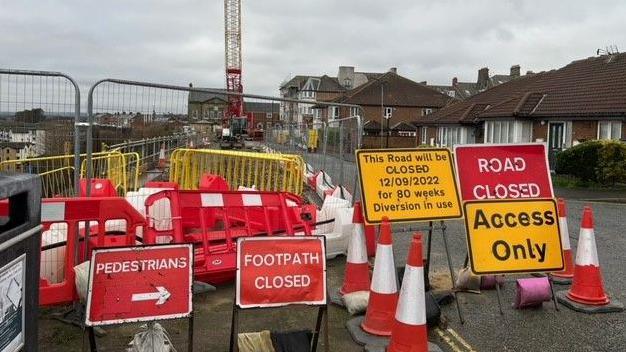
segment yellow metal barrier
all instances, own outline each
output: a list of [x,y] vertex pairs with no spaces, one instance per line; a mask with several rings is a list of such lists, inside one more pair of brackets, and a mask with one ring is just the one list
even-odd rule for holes
[[44,172],[39,174],[41,178],[42,186],[42,197],[49,198],[59,196],[66,197],[70,197],[74,195],[74,185],[73,183],[74,167],[70,166]]
[[[140,157],[138,153],[124,153],[114,150],[92,158],[92,164],[93,176],[96,178],[102,178],[109,179],[114,185],[119,195],[124,195],[129,191],[133,191],[140,187],[139,183],[140,167]],[[86,159],[81,162],[81,178],[86,177]]]
[[171,154],[170,165],[170,181],[176,182],[184,189],[197,189],[202,175],[208,173],[219,175],[227,180],[233,190],[240,186],[249,187],[255,186],[258,190],[267,191],[283,191],[301,194],[303,187],[303,178],[304,160],[298,155],[256,153],[252,152],[233,151],[202,149],[177,149]]

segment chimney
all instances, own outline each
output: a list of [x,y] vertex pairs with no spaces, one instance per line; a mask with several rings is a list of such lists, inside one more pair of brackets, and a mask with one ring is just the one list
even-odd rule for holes
[[397,74],[397,68],[395,67],[391,67],[389,70],[389,72],[393,72],[391,73]]
[[457,87],[458,85],[458,79],[457,77],[453,77],[452,81],[452,85],[453,87]]
[[423,85],[427,85],[427,81],[423,81],[419,82],[419,83]]
[[477,85],[478,89],[483,89],[487,88],[489,80],[489,68],[485,67],[478,70],[478,74]]
[[352,88],[354,83],[354,74],[355,68],[352,66],[339,66],[339,69],[337,77],[338,80],[341,85],[347,88]]
[[510,75],[513,79],[514,78],[520,77],[520,65],[512,65],[510,69]]
[[193,85],[190,81],[189,86],[189,88],[193,88]]

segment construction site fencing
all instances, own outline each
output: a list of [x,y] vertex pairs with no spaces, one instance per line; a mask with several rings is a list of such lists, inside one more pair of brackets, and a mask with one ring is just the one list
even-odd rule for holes
[[262,191],[289,192],[300,195],[302,191],[304,182],[304,161],[299,155],[272,154],[252,152],[204,149],[177,149],[172,154],[170,161],[170,181],[177,182],[182,189],[194,190],[199,188],[202,176],[207,173],[224,177],[233,191],[240,187],[251,188]]
[[35,159],[52,155],[63,155],[61,164],[51,163],[23,163],[19,171],[42,175],[42,184],[45,196],[49,194],[74,195],[78,188],[79,174],[75,171],[80,169],[80,153],[86,146],[80,142],[85,140],[84,131],[80,113],[80,90],[75,80],[66,74],[59,72],[20,70],[0,68],[0,145],[2,152],[0,156],[0,163],[8,162],[0,170],[10,170],[12,163],[18,160]]
[[[226,117],[225,106],[211,105],[206,102],[216,98],[228,101],[229,96],[235,95],[243,98],[248,132],[253,131],[254,136],[264,135],[266,131],[303,119],[295,113],[299,109],[305,109],[309,112],[316,108],[322,113],[334,113],[340,110],[360,111],[360,107],[356,105],[284,98],[239,93],[213,89],[195,88],[191,85],[180,86],[106,78],[97,82],[90,88],[87,101],[90,131],[97,125],[102,133],[115,134],[121,139],[128,140],[127,133],[141,133],[144,138],[157,131],[163,135],[171,136],[177,133],[185,134],[187,148],[201,147],[210,148],[218,146],[217,140],[222,132],[222,125],[231,123]],[[102,142],[103,136],[87,133],[87,150],[88,160],[98,142]],[[246,149],[257,149],[262,147],[259,140],[246,142]],[[88,162],[87,179],[93,175]],[[361,129],[360,117],[356,126]],[[179,125],[186,125],[181,132]],[[108,126],[109,132],[105,131],[104,126]]]
[[322,182],[329,187],[341,186],[350,193],[352,201],[357,199],[359,190],[355,158],[355,151],[361,147],[362,125],[360,115],[351,117],[335,119],[328,122],[305,124],[286,124],[272,129],[266,133],[265,139],[269,152],[297,154],[301,156],[310,169],[306,171],[310,174],[314,174],[320,171],[324,171]]

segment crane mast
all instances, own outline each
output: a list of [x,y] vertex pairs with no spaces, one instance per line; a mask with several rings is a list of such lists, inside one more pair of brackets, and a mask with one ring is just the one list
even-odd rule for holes
[[[228,92],[243,93],[242,78],[241,36],[241,0],[224,0],[225,22],[225,54],[226,86]],[[244,116],[243,101],[242,96],[228,95],[228,109],[224,117],[226,126],[231,118]]]

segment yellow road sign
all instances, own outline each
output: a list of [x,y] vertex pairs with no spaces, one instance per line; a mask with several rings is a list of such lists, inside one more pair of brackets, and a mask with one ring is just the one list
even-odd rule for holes
[[366,223],[380,223],[383,217],[388,217],[391,222],[408,222],[458,218],[462,217],[460,202],[455,179],[451,154],[448,149],[382,149],[378,150],[357,150],[356,154]]
[[551,199],[538,200],[477,201],[465,202],[464,209],[467,238],[472,270],[476,275],[488,274],[559,271],[563,269],[562,247],[560,238],[558,218],[555,201]]

